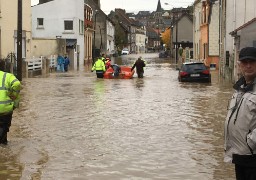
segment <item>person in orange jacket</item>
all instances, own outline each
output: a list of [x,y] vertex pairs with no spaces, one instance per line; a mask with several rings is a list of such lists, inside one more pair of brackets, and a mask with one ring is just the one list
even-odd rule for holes
[[106,58],[106,63],[105,64],[107,70],[111,65],[111,59],[110,58]]

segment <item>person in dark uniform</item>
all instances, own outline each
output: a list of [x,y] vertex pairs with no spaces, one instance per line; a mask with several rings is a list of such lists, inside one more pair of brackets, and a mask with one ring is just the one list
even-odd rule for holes
[[144,71],[145,63],[141,58],[137,58],[139,59],[137,60],[136,61],[132,67],[131,70],[132,72],[135,67],[136,67],[136,72],[138,76],[138,78],[143,78]]

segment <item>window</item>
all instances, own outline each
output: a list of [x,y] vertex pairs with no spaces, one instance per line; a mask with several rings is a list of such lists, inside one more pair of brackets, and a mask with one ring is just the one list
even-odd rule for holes
[[67,31],[72,31],[73,29],[73,20],[65,20],[64,23],[64,30]]
[[84,34],[84,21],[80,20],[79,21],[79,32],[80,34]]
[[42,18],[37,18],[37,28],[43,28],[44,26],[44,19]]
[[229,51],[226,51],[226,64],[225,62],[226,66],[229,66],[230,55]]

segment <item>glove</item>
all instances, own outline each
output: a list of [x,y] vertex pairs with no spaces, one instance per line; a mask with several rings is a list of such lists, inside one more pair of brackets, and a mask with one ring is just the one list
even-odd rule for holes
[[93,70],[90,71],[93,72]]

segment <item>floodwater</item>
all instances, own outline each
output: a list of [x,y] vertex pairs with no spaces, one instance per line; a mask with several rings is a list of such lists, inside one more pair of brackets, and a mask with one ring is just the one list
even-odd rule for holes
[[[233,166],[223,162],[223,128],[227,104],[232,92],[232,85],[219,79],[217,71],[212,71],[212,83],[181,83],[177,81],[177,71],[174,64],[168,59],[158,59],[156,54],[142,55],[147,62],[144,79],[138,79],[136,73],[133,79],[126,80],[112,79],[97,79],[95,75],[86,69],[74,72],[62,73],[53,73],[48,77],[43,77],[23,79],[22,101],[19,109],[15,111],[9,137],[9,144],[6,146],[0,145],[0,179],[21,180],[31,179],[36,180],[230,180],[234,179],[234,171]],[[137,56],[131,55],[118,59],[116,63],[130,65]]]

